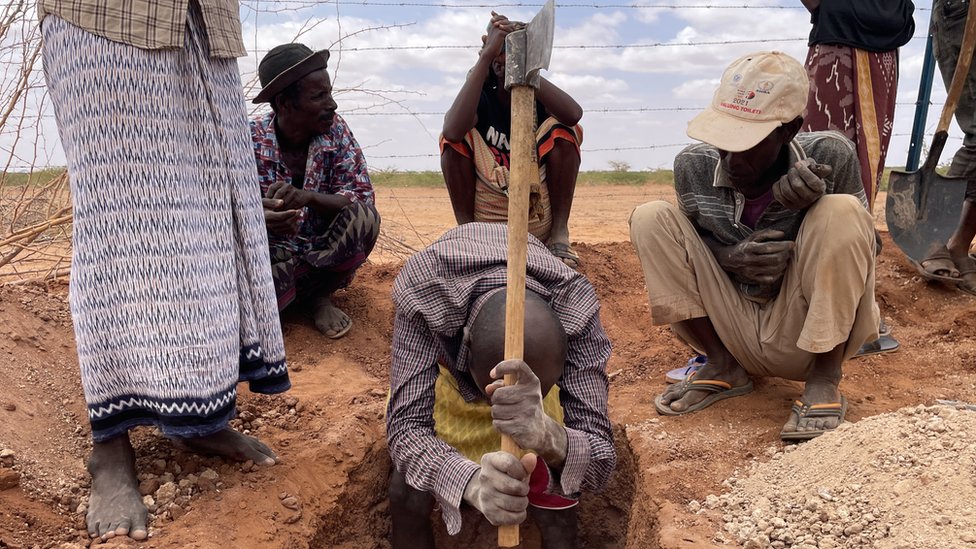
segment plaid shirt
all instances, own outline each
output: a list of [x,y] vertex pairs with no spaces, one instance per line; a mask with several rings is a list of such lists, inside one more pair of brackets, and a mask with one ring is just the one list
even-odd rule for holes
[[[391,393],[387,416],[387,430],[392,461],[413,488],[432,493],[441,505],[449,534],[458,533],[461,523],[460,506],[465,486],[480,467],[436,437],[432,418],[439,361],[453,374],[466,402],[484,398],[468,374],[468,348],[462,344],[462,329],[483,303],[485,294],[506,284],[507,254],[507,228],[504,224],[468,223],[450,230],[436,242],[407,261],[393,285],[393,299],[396,309],[392,346]],[[605,369],[612,349],[599,318],[599,303],[593,288],[586,278],[553,256],[540,241],[529,235],[526,287],[548,299],[568,336],[569,348],[563,376],[558,380],[569,448],[559,482],[563,494],[575,494],[582,489],[599,490],[604,487],[616,463],[611,426],[607,415],[608,381]]]
[[[309,146],[303,189],[312,192],[343,195],[352,202],[374,203],[374,192],[363,153],[343,118],[336,114],[329,131],[315,138]],[[251,119],[250,125],[259,179],[263,196],[273,183],[280,182],[292,185],[292,173],[281,159],[275,132],[274,112]],[[331,221],[332,217],[323,217],[306,208],[303,212],[298,235],[290,238],[269,234],[270,245],[285,247],[294,251],[302,251],[309,238],[324,233]]]
[[[684,149],[676,157],[674,163],[674,184],[679,207],[692,221],[700,235],[710,235],[724,245],[734,245],[756,231],[766,229],[780,230],[786,234],[785,240],[795,240],[806,211],[789,210],[774,200],[761,215],[753,228],[741,222],[745,201],[745,196],[736,191],[721,168],[719,152],[715,147],[705,144],[695,144]],[[852,142],[837,131],[799,133],[790,144],[790,164],[808,157],[832,167],[832,175],[826,179],[826,194],[853,194],[867,209],[867,201],[860,178],[857,153]],[[752,284],[740,283],[739,290],[751,297],[769,297],[771,289]]]
[[[178,49],[183,48],[189,0],[38,0],[38,13],[41,20],[48,15],[55,15],[76,26],[107,39],[144,49]],[[238,2],[227,0],[197,0],[205,23],[211,56],[218,58],[236,58],[247,54],[243,44]]]

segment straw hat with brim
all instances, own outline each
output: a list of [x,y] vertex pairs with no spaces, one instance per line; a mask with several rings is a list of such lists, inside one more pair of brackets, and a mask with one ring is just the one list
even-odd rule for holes
[[741,152],[753,148],[780,126],[802,115],[806,107],[809,84],[808,77],[802,63],[783,53],[774,51],[756,53],[745,56],[732,63],[725,72],[710,106],[690,121],[687,130],[688,136],[729,152]]
[[262,88],[256,97],[252,100],[254,104],[268,102],[289,86],[312,72],[326,68],[330,54],[329,50],[313,51],[303,44],[291,43],[277,46],[268,52],[261,61],[258,68],[259,78]]

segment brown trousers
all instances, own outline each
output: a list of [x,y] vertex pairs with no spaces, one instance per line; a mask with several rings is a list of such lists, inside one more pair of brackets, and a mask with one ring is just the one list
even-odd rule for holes
[[[844,359],[852,357],[862,344],[878,337],[879,311],[874,299],[875,271],[874,259],[875,239],[871,216],[852,195],[827,195],[818,200],[808,211],[799,231],[793,256],[785,274],[779,294],[768,302],[758,303],[745,297],[718,263],[689,220],[677,207],[665,202],[651,202],[638,207],[630,218],[631,238],[643,267],[654,325],[672,324],[693,318],[708,317],[725,346],[742,366],[752,375],[804,380],[817,354],[827,352],[846,341]],[[701,346],[687,333],[677,334],[701,353]]]

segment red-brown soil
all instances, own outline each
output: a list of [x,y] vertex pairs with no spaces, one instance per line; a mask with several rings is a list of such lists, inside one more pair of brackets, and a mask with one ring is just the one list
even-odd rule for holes
[[[272,398],[242,393],[236,424],[268,442],[282,456],[282,464],[265,470],[182,453],[150,429],[137,429],[133,439],[147,484],[170,477],[180,488],[171,508],[160,509],[148,543],[114,540],[108,544],[161,548],[388,548],[389,518],[385,493],[390,466],[383,423],[393,308],[388,294],[399,265],[391,257],[378,256],[336,300],[357,323],[347,337],[334,342],[318,334],[301,310],[287,313],[283,320],[294,390]],[[663,387],[663,373],[687,360],[689,353],[663,328],[650,327],[640,265],[625,235],[628,209],[650,198],[669,196],[661,187],[583,187],[574,209],[573,230],[586,273],[602,298],[602,319],[612,342],[610,412],[616,427],[620,466],[607,493],[585,498],[581,511],[585,547],[684,548],[711,546],[721,524],[709,516],[688,513],[687,502],[725,491],[721,482],[754,459],[766,460],[781,444],[777,436],[801,384],[777,379],[757,380],[756,391],[683,418],[660,418],[653,410],[652,399]],[[67,287],[61,282],[48,286],[0,287],[0,449],[13,449],[14,457],[0,464],[0,485],[10,469],[21,474],[18,487],[0,491],[0,547],[78,547],[85,543],[82,507],[88,481],[83,465],[90,444],[66,299]],[[885,248],[878,265],[878,298],[903,348],[895,353],[850,361],[841,389],[850,400],[849,421],[937,399],[976,401],[976,300],[964,293],[921,281],[885,235]],[[396,238],[418,248],[452,224],[443,190],[397,189],[396,200],[380,193],[381,209]],[[465,531],[454,540],[441,535],[444,547],[494,547],[494,530],[467,514]],[[524,529],[527,548],[538,546],[538,535],[528,524]]]

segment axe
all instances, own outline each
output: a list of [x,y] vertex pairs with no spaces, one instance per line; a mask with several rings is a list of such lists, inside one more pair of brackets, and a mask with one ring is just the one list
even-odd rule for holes
[[[510,178],[508,192],[509,203],[508,209],[507,276],[505,328],[505,359],[523,360],[524,349],[525,287],[527,252],[529,199],[531,184],[540,178],[536,152],[535,127],[535,91],[540,85],[539,70],[548,69],[551,54],[554,30],[554,0],[549,0],[525,27],[507,34],[506,41],[505,87],[511,94]],[[498,543],[499,547],[513,547],[519,545],[519,525],[499,526]],[[502,434],[501,449],[518,457],[521,451],[511,437]],[[516,375],[505,375],[505,386],[517,383]]]

